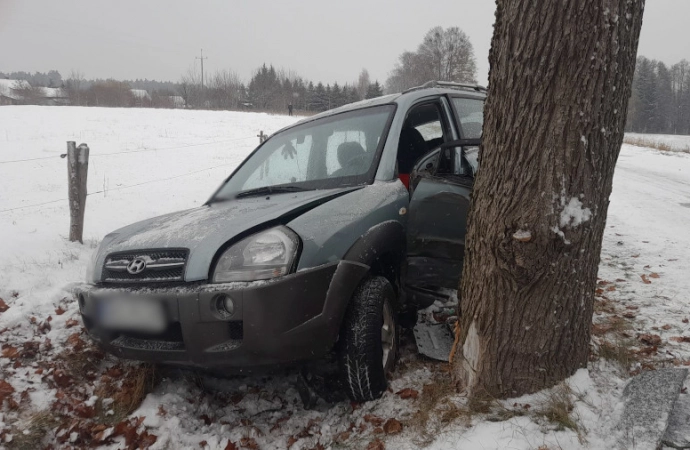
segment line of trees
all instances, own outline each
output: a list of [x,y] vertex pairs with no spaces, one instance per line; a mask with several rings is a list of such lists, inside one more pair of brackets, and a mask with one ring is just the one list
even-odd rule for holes
[[290,71],[265,64],[255,70],[248,84],[244,84],[236,73],[230,70],[220,70],[205,78],[203,88],[199,72],[192,68],[181,78],[178,91],[188,108],[229,109],[255,109],[269,111],[286,111],[290,103],[297,111],[318,112],[323,111],[367,98],[377,97],[383,94],[383,87],[376,81],[372,84],[367,70],[362,70],[357,81],[340,86],[337,82],[333,84],[314,83]]
[[628,112],[626,131],[645,133],[679,134],[686,135],[690,134],[690,64],[686,59],[669,67],[662,62],[638,56]]
[[[19,86],[14,90],[21,95],[23,104],[48,104],[42,87],[61,88],[63,103],[85,106],[187,108],[230,110],[248,109],[284,112],[291,103],[295,111],[320,112],[360,100],[383,95],[384,87],[377,81],[372,82],[368,70],[362,69],[357,80],[343,85],[309,81],[291,71],[264,64],[255,70],[247,84],[233,70],[220,70],[205,77],[203,90],[200,74],[192,68],[177,83],[152,80],[140,80],[86,79],[80,71],[72,71],[66,79],[56,70],[45,72],[0,72],[0,78],[26,80],[31,86]],[[626,131],[634,132],[690,135],[690,62],[683,60],[669,67],[662,62],[638,56],[627,118]],[[475,58],[469,38],[457,27],[446,28],[436,27],[428,32],[415,52],[404,51],[386,81],[385,91],[389,93],[400,92],[431,80],[444,80],[473,83],[476,78]]]

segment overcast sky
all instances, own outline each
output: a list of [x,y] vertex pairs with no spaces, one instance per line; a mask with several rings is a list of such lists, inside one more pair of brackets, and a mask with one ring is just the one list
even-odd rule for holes
[[[402,51],[415,49],[428,29],[434,26],[458,26],[469,35],[477,56],[478,81],[485,85],[488,78],[488,55],[494,17],[494,0],[436,0],[429,2],[402,0],[269,0],[148,0],[144,1],[122,0],[0,0],[0,71],[36,71],[59,70],[65,78],[73,68],[79,70],[88,78],[151,79],[176,81],[192,65],[203,47],[206,73],[219,69],[231,69],[247,80],[255,68],[265,62],[280,68],[290,69],[310,80],[342,83],[354,81],[362,68],[367,68],[373,79],[384,81]],[[687,31],[690,0],[649,0],[647,2],[639,53],[671,64],[690,57],[690,38]]]

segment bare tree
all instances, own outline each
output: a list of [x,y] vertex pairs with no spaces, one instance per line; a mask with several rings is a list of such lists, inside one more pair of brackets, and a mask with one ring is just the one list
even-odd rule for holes
[[83,72],[78,70],[72,69],[70,73],[69,78],[65,81],[64,86],[65,91],[69,100],[71,105],[82,105],[83,98],[84,82],[85,80]]
[[240,94],[242,86],[242,82],[237,74],[230,70],[221,70],[212,75],[207,84],[206,95],[207,99],[210,103],[211,108],[216,109],[237,109],[240,99]]
[[487,98],[479,169],[473,190],[460,294],[459,344],[454,359],[454,374],[473,395],[488,394],[495,397],[517,396],[551,386],[587,365],[597,272],[615,164],[620,150],[645,0],[497,0],[496,21],[490,55],[489,93]]
[[476,66],[472,44],[466,34],[456,27],[451,27],[445,30],[439,26],[428,31],[416,52],[406,51],[401,54],[397,63],[385,84],[389,93],[403,91],[408,88],[420,85],[427,81],[436,80],[463,82],[475,82]]
[[135,98],[128,83],[110,79],[109,80],[94,82],[85,92],[86,103],[90,106],[121,107],[130,107],[135,105]]
[[467,35],[457,27],[451,27],[444,30],[440,27],[435,27],[427,33],[417,52],[423,60],[423,67],[427,69],[431,79],[471,83],[475,82],[476,64],[472,45]]
[[199,108],[203,107],[203,104],[201,88],[201,79],[200,75],[196,70],[194,66],[191,66],[185,74],[181,77],[180,84],[180,95],[184,98],[186,108]]
[[360,73],[356,86],[355,84],[357,94],[360,99],[364,99],[366,96],[370,84],[371,84],[369,72],[364,67]]

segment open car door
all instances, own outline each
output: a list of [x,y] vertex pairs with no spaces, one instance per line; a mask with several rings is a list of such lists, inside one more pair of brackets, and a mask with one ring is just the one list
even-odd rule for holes
[[435,300],[448,299],[449,291],[457,289],[462,270],[464,256],[466,228],[470,202],[470,196],[477,167],[477,158],[480,139],[452,141],[442,145],[440,149],[424,157],[417,163],[411,176],[411,197],[408,218],[406,292],[410,302],[421,308],[431,305]]

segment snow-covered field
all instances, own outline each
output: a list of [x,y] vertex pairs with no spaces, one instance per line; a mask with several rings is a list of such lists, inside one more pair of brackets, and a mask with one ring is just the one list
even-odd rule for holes
[[[630,369],[634,372],[667,365],[690,365],[690,233],[690,155],[624,145],[616,172],[603,251],[593,341],[595,355],[618,345],[630,354],[630,367],[623,370],[612,357],[593,359],[589,371],[581,370],[563,387],[523,398],[489,404],[483,412],[470,412],[465,398],[453,392],[445,366],[416,356],[409,341],[389,390],[381,400],[357,406],[345,401],[320,402],[312,409],[304,409],[295,386],[299,378],[295,372],[225,379],[167,371],[139,404],[146,369],[101,354],[82,338],[77,307],[69,292],[71,284],[82,280],[93,249],[105,233],[133,221],[197,205],[204,202],[229,172],[256,146],[260,129],[269,134],[297,119],[250,113],[169,110],[15,106],[0,108],[0,414],[0,446],[36,449],[40,445],[123,448],[134,444],[154,448],[335,448],[532,449],[611,448],[616,442],[621,393]],[[60,158],[68,140],[87,143],[91,149],[84,245],[67,243],[68,219],[65,160]],[[545,410],[563,391],[573,406],[570,415],[578,426],[577,431],[545,419]],[[690,146],[690,137],[655,137],[681,149]],[[131,398],[136,400],[127,420],[116,407]]]

